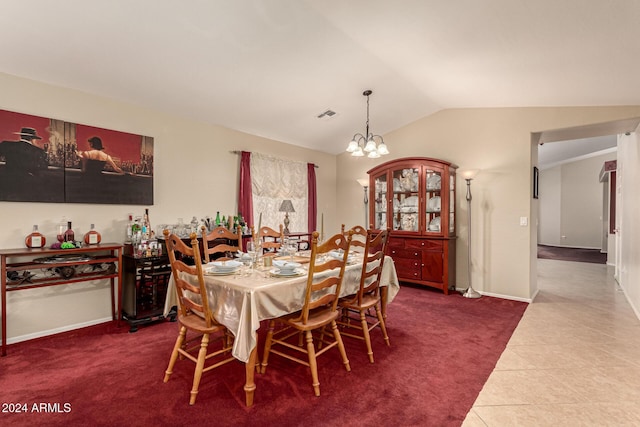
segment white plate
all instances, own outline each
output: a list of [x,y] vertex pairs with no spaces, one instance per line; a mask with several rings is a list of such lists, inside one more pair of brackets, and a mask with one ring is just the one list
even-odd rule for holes
[[305,270],[300,268],[290,271],[289,270],[285,271],[279,271],[281,270],[277,268],[273,268],[269,271],[271,275],[277,277],[294,277],[303,275],[305,272]]

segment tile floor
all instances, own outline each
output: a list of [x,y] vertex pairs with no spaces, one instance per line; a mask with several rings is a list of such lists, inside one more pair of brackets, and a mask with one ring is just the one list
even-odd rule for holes
[[613,278],[613,267],[605,265],[538,259],[538,279],[539,293],[525,313],[497,364],[463,423],[465,427],[525,426],[640,426],[640,322]]

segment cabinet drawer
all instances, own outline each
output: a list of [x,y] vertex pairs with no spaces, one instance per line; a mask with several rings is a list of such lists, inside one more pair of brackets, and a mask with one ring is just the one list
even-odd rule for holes
[[422,263],[421,259],[417,259],[413,260],[409,259],[393,259],[396,267],[397,274],[399,278],[416,279],[421,279],[422,273]]
[[414,259],[421,260],[421,250],[412,249],[414,250],[405,249],[391,248],[388,251],[390,256],[395,260],[398,259]]
[[443,244],[441,240],[434,240],[406,239],[405,242],[405,248],[410,249],[424,249],[434,251],[443,252]]

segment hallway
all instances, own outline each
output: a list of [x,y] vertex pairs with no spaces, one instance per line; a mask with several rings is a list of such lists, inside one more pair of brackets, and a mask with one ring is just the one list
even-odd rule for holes
[[539,293],[525,313],[502,355],[464,422],[464,427],[525,426],[640,426],[640,323],[621,290],[613,279],[613,267],[597,264],[538,259],[538,279]]

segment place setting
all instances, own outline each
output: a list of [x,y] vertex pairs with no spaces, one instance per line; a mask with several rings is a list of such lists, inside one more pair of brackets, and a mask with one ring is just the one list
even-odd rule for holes
[[216,261],[208,263],[205,267],[204,271],[206,275],[220,276],[224,276],[231,275],[235,274],[244,263],[238,261],[232,260],[226,260],[224,261]]
[[304,275],[306,272],[301,263],[281,260],[273,260],[273,268],[270,269],[269,272],[272,277],[296,277]]

